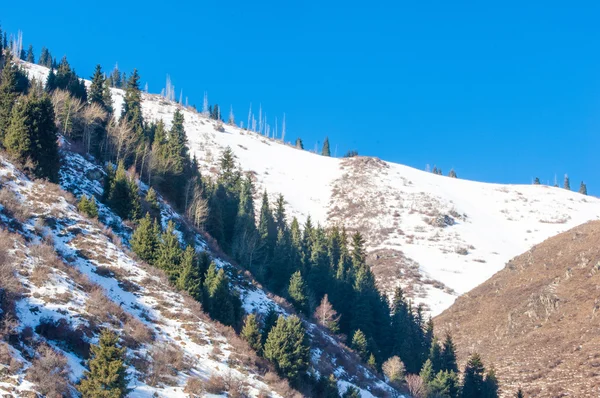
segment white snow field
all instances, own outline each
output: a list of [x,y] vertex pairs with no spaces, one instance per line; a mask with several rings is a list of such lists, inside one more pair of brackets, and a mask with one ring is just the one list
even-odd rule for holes
[[[295,216],[302,222],[310,215],[313,221],[327,226],[337,224],[362,232],[372,255],[370,259],[380,286],[390,295],[398,284],[404,287],[416,302],[427,304],[432,315],[438,314],[452,304],[456,297],[480,284],[502,268],[508,260],[550,237],[575,226],[600,217],[600,202],[598,198],[544,185],[504,185],[456,179],[373,158],[339,158],[325,157],[237,127],[223,124],[224,131],[216,131],[216,122],[193,110],[166,100],[158,95],[144,94],[143,108],[145,117],[163,120],[169,127],[175,109],[180,108],[184,115],[190,149],[195,153],[204,174],[216,173],[220,153],[228,146],[233,150],[242,169],[253,173],[256,178],[257,195],[266,189],[272,199],[283,193],[288,207],[288,215]],[[45,78],[48,69],[36,65],[24,64],[31,74]],[[113,89],[114,109],[121,109],[123,91]],[[286,138],[296,140],[289,131]],[[578,181],[571,184],[578,187]]]

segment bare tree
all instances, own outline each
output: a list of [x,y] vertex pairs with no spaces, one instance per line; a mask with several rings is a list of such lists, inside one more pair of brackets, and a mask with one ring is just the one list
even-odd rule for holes
[[400,383],[404,380],[405,374],[405,366],[398,356],[393,356],[383,363],[382,368],[383,372],[387,377],[390,382],[395,383]]
[[419,375],[411,374],[406,377],[406,381],[407,387],[411,397],[416,398],[424,398],[426,395],[426,389],[422,379]]
[[112,119],[108,126],[107,131],[109,157],[113,158],[113,160],[117,161],[131,154],[134,149],[136,138],[132,133],[132,128],[126,121],[119,122],[114,119]]
[[232,126],[236,125],[235,124],[235,118],[233,110],[232,105],[230,107],[230,111],[228,119],[228,124]]
[[286,125],[285,113],[284,112],[282,126],[282,130],[281,141],[285,143]]
[[321,301],[320,305],[315,309],[314,317],[318,323],[336,333],[338,330],[338,324],[340,317],[335,310],[331,304],[328,299],[328,295],[326,294]]
[[51,99],[55,112],[55,123],[60,132],[66,136],[72,138],[79,138],[80,134],[82,134],[83,126],[83,112],[85,104],[79,99],[71,95],[68,91],[60,90],[54,90]]
[[90,152],[92,133],[106,121],[108,117],[108,114],[103,107],[96,103],[92,103],[85,107],[82,113],[83,129],[83,141],[87,152]]
[[209,112],[208,95],[206,91],[204,93],[203,106],[202,110],[202,114],[207,117],[209,116]]
[[250,103],[250,105],[248,115],[247,129],[250,129],[251,125],[252,113],[252,103]]

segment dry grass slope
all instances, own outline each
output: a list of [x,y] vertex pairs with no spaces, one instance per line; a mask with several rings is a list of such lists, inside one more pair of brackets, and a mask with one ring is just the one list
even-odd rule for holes
[[455,304],[435,319],[438,331],[451,331],[459,348],[459,360],[463,362],[471,351],[479,352],[486,363],[495,365],[503,387],[503,396],[511,396],[520,385],[530,397],[600,397],[600,220],[584,224],[549,239],[510,261],[505,268],[484,283],[458,299]]

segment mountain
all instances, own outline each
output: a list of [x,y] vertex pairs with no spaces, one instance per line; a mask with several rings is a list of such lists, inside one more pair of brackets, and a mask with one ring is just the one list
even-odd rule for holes
[[[209,175],[217,172],[219,159],[225,148],[232,149],[242,169],[254,174],[257,193],[267,190],[272,201],[281,193],[285,198],[289,214],[303,222],[309,216],[322,225],[343,225],[350,230],[358,230],[364,235],[370,255],[369,262],[381,288],[391,296],[396,286],[401,285],[415,301],[426,304],[434,316],[451,305],[456,298],[489,278],[511,258],[549,237],[590,220],[600,218],[600,199],[559,188],[542,185],[506,185],[476,182],[443,176],[370,157],[334,158],[295,148],[287,143],[230,125],[219,123],[191,109],[157,95],[144,93],[142,106],[146,120],[163,120],[169,128],[176,108],[183,111],[190,150],[196,155],[202,172]],[[45,79],[49,69],[37,65],[25,64],[31,75]],[[112,89],[114,109],[122,109],[123,90]]]
[[464,362],[470,352],[479,352],[485,362],[495,365],[504,396],[512,397],[517,388],[522,387],[526,397],[596,397],[600,395],[600,290],[600,221],[593,221],[574,228],[549,239],[509,261],[504,268],[487,281],[457,299],[455,303],[434,320],[440,333],[450,331],[457,345],[459,361]]
[[[73,395],[72,385],[83,376],[91,345],[97,344],[99,332],[106,328],[116,331],[123,342],[131,397],[183,397],[204,392],[234,396],[259,396],[288,397],[302,396],[276,374],[274,366],[258,356],[233,330],[211,319],[191,296],[175,288],[164,272],[143,262],[130,248],[131,226],[100,201],[103,195],[104,169],[92,156],[79,154],[80,147],[61,136],[60,143],[61,168],[59,185],[30,178],[4,154],[0,154],[0,362],[0,396],[35,396],[35,392],[48,396]],[[315,377],[335,375],[337,387],[342,394],[349,387],[356,387],[364,398],[398,393],[377,374],[362,364],[358,356],[323,328],[302,317],[302,324],[309,338],[309,373]],[[194,229],[159,195],[158,202],[163,228],[172,220],[180,243],[192,242],[196,253],[206,252],[218,267],[224,270],[232,289],[238,293],[244,312],[263,316],[270,308],[287,317],[295,312],[286,301],[267,292],[245,272],[227,259],[208,241],[207,236]],[[98,218],[91,218],[78,211],[77,204],[84,195],[98,203]],[[48,69],[25,63],[31,77],[44,78]],[[141,194],[145,194],[149,187],[137,180]],[[116,98],[122,98],[121,90],[113,90]]]

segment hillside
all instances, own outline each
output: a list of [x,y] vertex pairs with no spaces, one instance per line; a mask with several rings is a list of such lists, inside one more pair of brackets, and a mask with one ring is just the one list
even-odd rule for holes
[[[60,186],[29,178],[4,156],[0,156],[0,299],[2,330],[0,345],[0,395],[29,396],[44,383],[54,385],[64,375],[72,384],[81,378],[91,344],[97,343],[99,330],[107,327],[120,333],[125,343],[131,397],[187,397],[195,380],[208,384],[216,380],[225,386],[212,393],[228,391],[231,396],[300,396],[278,377],[266,361],[258,357],[231,329],[211,320],[191,297],[176,290],[168,281],[163,272],[140,261],[130,250],[128,242],[131,231],[111,209],[99,203],[99,218],[91,219],[78,212],[75,203],[82,195],[102,197],[104,171],[92,158],[86,158],[72,151],[69,141],[61,139],[61,157]],[[303,322],[311,338],[310,365],[312,374],[335,375],[341,393],[350,385],[360,386],[363,397],[381,396],[394,390],[361,364],[360,360],[321,329],[308,321]],[[247,312],[264,313],[271,305],[281,314],[290,315],[282,299],[268,295],[247,275],[212,252],[200,234],[194,234],[196,252],[208,251],[218,266],[225,269]],[[182,234],[186,223],[165,201],[159,200],[163,223],[173,220]],[[64,369],[55,379],[31,380],[31,374],[35,369],[39,375]],[[35,352],[48,354],[34,360]],[[45,346],[51,347],[56,354],[49,354]]]
[[[255,175],[257,195],[266,189],[273,200],[280,194],[284,195],[289,213],[304,222],[308,216],[322,225],[344,225],[350,230],[359,230],[364,235],[370,255],[369,262],[381,287],[391,296],[396,286],[401,285],[414,300],[426,304],[434,315],[449,307],[457,296],[468,291],[489,278],[511,258],[549,237],[590,220],[600,218],[600,199],[561,189],[542,185],[501,185],[449,178],[398,164],[367,157],[339,158],[325,157],[234,126],[223,125],[223,131],[217,131],[215,121],[191,109],[185,108],[158,95],[144,93],[142,107],[147,120],[163,120],[169,127],[176,108],[182,110],[191,151],[196,155],[202,172],[209,175],[216,173],[218,161],[224,149],[231,147],[242,169]],[[34,76],[45,79],[49,69],[25,63],[26,69]],[[121,109],[124,91],[111,88],[115,109]]]
[[520,385],[529,397],[597,397],[600,393],[600,319],[597,314],[600,307],[600,221],[593,221],[577,227],[547,240],[508,262],[505,268],[481,285],[456,300],[455,304],[435,319],[439,331],[450,330],[457,344],[459,361],[464,361],[469,352],[478,351],[487,363],[495,364],[505,397],[510,396]]

